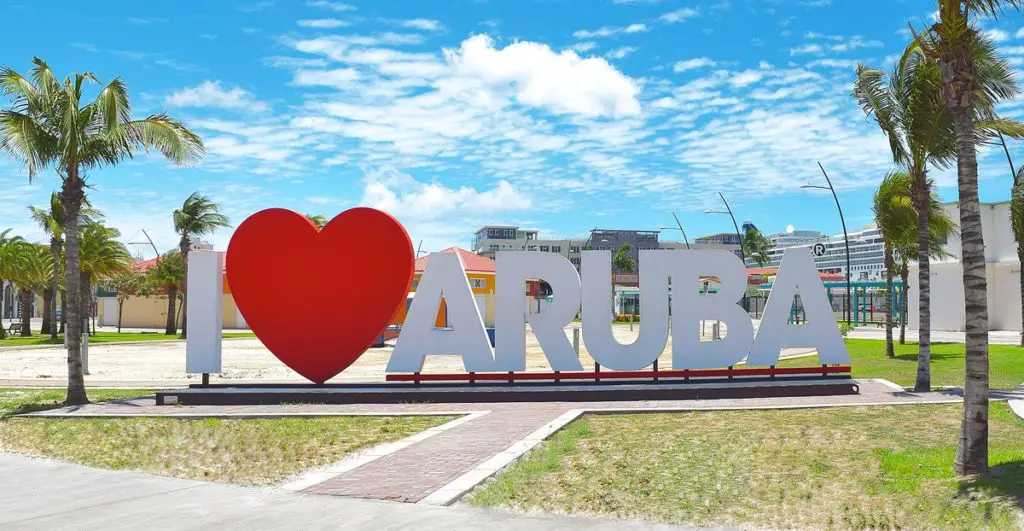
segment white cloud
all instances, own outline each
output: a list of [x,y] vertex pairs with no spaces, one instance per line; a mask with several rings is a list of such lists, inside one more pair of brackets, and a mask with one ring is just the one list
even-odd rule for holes
[[516,42],[502,49],[496,48],[491,38],[485,35],[478,35],[465,40],[459,49],[445,49],[445,58],[459,76],[480,82],[494,90],[511,87],[520,103],[535,107],[546,107],[559,114],[568,113],[590,116],[619,117],[640,114],[639,89],[633,81],[600,58],[582,59],[573,51],[554,52],[547,45],[526,41]]
[[597,47],[596,43],[592,41],[583,41],[574,44],[569,48],[579,53],[583,53],[592,50]]
[[619,27],[605,26],[593,31],[587,30],[578,30],[573,33],[574,38],[583,39],[605,37],[609,37],[621,33],[636,33],[649,31],[649,29],[645,24],[635,23],[627,26]]
[[991,29],[984,32],[992,41],[997,42],[1003,42],[1009,40],[1010,36],[1008,32],[998,29]]
[[682,22],[690,18],[696,17],[699,13],[696,9],[690,8],[683,8],[665,13],[659,18],[666,23],[675,23]]
[[349,86],[360,77],[357,70],[350,68],[340,68],[331,70],[300,70],[296,71],[293,81],[296,85],[303,86],[329,86],[338,87]]
[[607,53],[606,56],[613,59],[621,59],[634,52],[639,48],[628,46],[624,46],[612,50]]
[[247,110],[255,112],[264,112],[269,109],[267,104],[257,100],[248,92],[238,87],[227,89],[222,88],[220,81],[211,81],[207,80],[197,86],[184,88],[167,96],[164,101],[167,105],[177,107],[208,107],[241,110]]
[[313,0],[307,1],[306,6],[315,7],[337,12],[354,11],[358,8],[349,4],[339,2],[324,0]]
[[452,213],[471,216],[481,214],[491,215],[507,211],[525,210],[531,208],[531,200],[507,181],[501,180],[491,189],[479,190],[467,186],[452,188],[440,183],[424,183],[390,166],[369,173],[364,177],[365,187],[361,201],[362,205],[380,209],[398,217],[425,220],[437,219]]
[[1018,29],[1015,33],[1014,36],[1016,39],[1020,39],[1024,38],[1024,28],[1020,28],[1022,29]]
[[678,61],[673,66],[673,70],[678,73],[680,72],[717,65],[715,61],[706,57],[700,57],[691,59]]
[[405,20],[400,23],[402,27],[417,29],[428,31],[440,31],[444,27],[439,21],[419,18],[415,19]]
[[297,24],[302,27],[305,27],[321,29],[332,29],[349,26],[351,24],[341,19],[329,18],[324,19],[303,19],[298,21]]
[[823,52],[823,48],[820,44],[810,43],[789,49],[790,55],[792,56],[808,54],[815,54],[819,55]]

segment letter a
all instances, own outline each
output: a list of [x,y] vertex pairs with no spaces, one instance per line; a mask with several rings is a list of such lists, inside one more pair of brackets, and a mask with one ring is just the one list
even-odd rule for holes
[[[469,372],[487,372],[493,369],[493,353],[467,277],[459,257],[453,253],[432,253],[429,258],[404,324],[389,362],[386,371],[410,373],[421,371],[426,356],[441,354],[457,355],[462,357],[465,370]],[[438,329],[433,325],[443,296],[446,303],[449,329]]]

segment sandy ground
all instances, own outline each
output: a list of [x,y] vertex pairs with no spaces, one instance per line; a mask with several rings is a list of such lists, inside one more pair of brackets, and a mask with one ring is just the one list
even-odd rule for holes
[[[175,342],[143,343],[112,345],[95,345],[89,348],[89,373],[86,377],[87,384],[115,383],[145,385],[160,385],[164,383],[184,383],[197,380],[198,376],[185,374],[185,343]],[[306,380],[278,361],[257,339],[229,339],[223,341],[222,362],[223,371],[213,380],[278,382],[301,382]],[[0,348],[0,381],[8,384],[33,382],[40,384],[52,381],[56,385],[66,380],[66,352],[60,347]],[[370,349],[355,363],[331,381],[383,381],[386,367],[391,353],[391,347]],[[533,333],[527,331],[527,371],[544,371],[550,368]],[[424,372],[463,372],[461,358],[454,356],[430,356],[425,363]],[[625,344],[633,342],[639,334],[639,324],[631,331],[629,325],[615,325],[612,332],[619,342]],[[593,363],[581,334],[580,360],[585,368],[593,368]],[[658,361],[662,368],[671,367],[671,337]],[[784,351],[786,357],[807,353],[806,349]],[[572,328],[566,328],[566,335],[571,343],[573,335]]]

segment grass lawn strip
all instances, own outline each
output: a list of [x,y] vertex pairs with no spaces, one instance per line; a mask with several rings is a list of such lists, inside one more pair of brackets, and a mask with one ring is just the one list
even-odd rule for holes
[[[22,390],[8,389],[0,391],[0,450],[59,459],[99,468],[136,470],[174,477],[250,485],[272,485],[306,469],[336,462],[349,453],[371,446],[400,439],[451,420],[452,416],[376,417],[370,416],[226,420],[216,419],[171,419],[167,418],[83,419],[11,418],[10,414],[52,407],[63,398],[63,390]],[[94,400],[146,395],[152,391],[114,390],[92,390],[89,397]]]
[[896,528],[1019,529],[1023,523],[1021,508],[1024,503],[1024,423],[1012,416],[1006,403],[992,402],[990,441],[991,476],[974,482],[959,482],[952,475],[960,418],[960,405],[914,405],[793,410],[727,411],[629,415],[589,415],[563,429],[528,455],[472,493],[467,500],[471,505],[635,519],[700,526],[734,526],[784,528]]
[[[94,335],[90,335],[89,340],[91,344],[98,344],[118,342],[174,341],[182,339],[179,334],[127,332],[120,333],[112,332],[99,332]],[[23,337],[16,335],[9,335],[6,339],[0,340],[0,347],[10,347],[44,345],[63,345],[63,335],[59,335],[57,339],[53,339],[48,335],[40,335],[38,331],[34,331],[35,335],[28,337]],[[246,332],[228,332],[223,334],[223,338],[255,338],[254,334]]]
[[[915,383],[917,363],[917,343],[895,344],[895,358],[885,357],[885,342],[880,340],[846,339],[846,344],[852,360],[852,374],[854,378],[883,378],[905,387],[912,387]],[[1013,389],[1024,383],[1024,349],[1018,346],[989,344],[990,387],[994,389]],[[931,380],[933,386],[949,385],[962,387],[964,383],[965,365],[965,345],[956,343],[931,343]],[[816,355],[796,359],[779,361],[779,367],[814,366],[820,363]]]

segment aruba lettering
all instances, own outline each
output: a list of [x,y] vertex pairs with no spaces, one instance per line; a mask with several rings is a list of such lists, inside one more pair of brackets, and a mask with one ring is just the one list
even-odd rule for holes
[[[756,334],[745,310],[739,304],[746,288],[746,269],[738,257],[723,250],[640,250],[640,295],[645,313],[638,337],[632,344],[620,344],[612,334],[611,251],[583,251],[581,275],[565,257],[553,253],[496,252],[495,344],[492,348],[463,267],[455,253],[432,253],[386,370],[390,373],[420,372],[428,355],[460,355],[468,372],[522,371],[526,369],[525,325],[529,323],[553,371],[579,371],[583,368],[563,329],[581,311],[583,336],[590,355],[603,367],[615,370],[640,370],[650,365],[663,351],[672,332],[672,369],[723,368],[744,360],[751,366],[777,365],[781,349],[796,347],[816,348],[822,364],[848,364],[850,359],[834,319],[834,314],[808,248],[787,248]],[[529,314],[522,288],[527,279],[542,279],[553,287],[553,303],[540,313]],[[700,341],[700,320],[714,320],[726,323],[726,338],[713,341]],[[789,323],[791,304],[798,293],[810,319],[799,325]],[[433,324],[443,296],[447,305],[449,329],[438,329]],[[700,278],[716,277],[721,285],[717,293],[700,293]],[[669,303],[669,283],[674,287]]]

